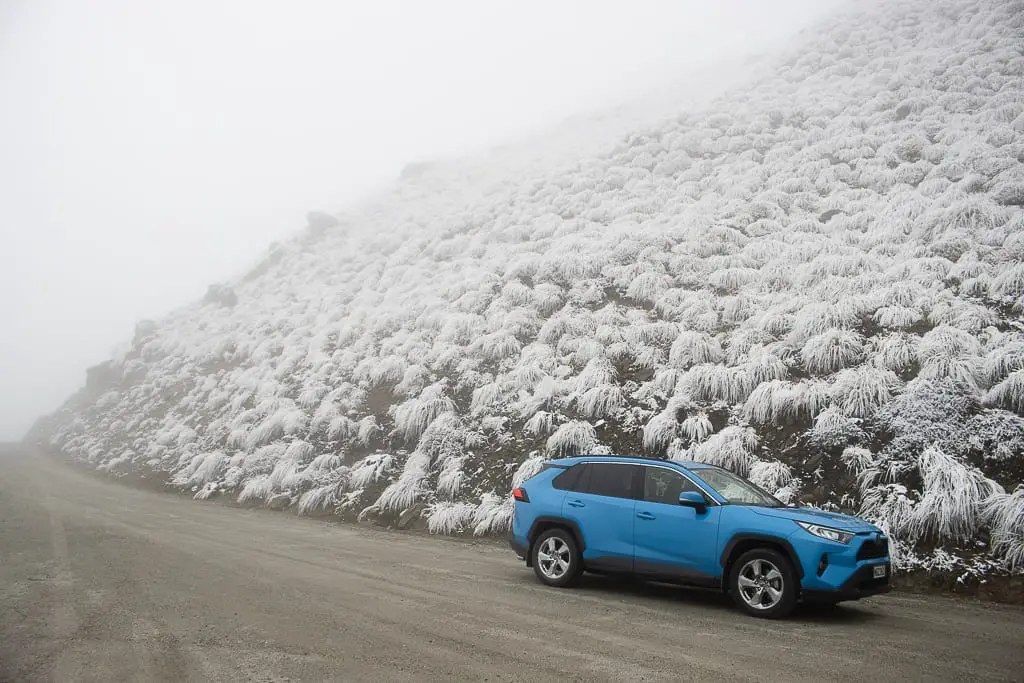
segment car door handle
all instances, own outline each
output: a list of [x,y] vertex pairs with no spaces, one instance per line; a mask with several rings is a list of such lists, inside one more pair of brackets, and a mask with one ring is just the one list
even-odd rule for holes
[[649,512],[641,512],[637,513],[637,517],[644,520],[652,520],[656,519],[655,515]]
[[572,507],[580,508],[585,507],[585,503],[579,500],[573,500],[568,502],[568,505]]

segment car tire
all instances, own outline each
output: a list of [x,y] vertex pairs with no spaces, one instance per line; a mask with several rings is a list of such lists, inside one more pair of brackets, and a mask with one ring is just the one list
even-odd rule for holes
[[537,537],[531,549],[534,572],[540,581],[547,585],[557,587],[566,587],[576,582],[582,572],[583,562],[573,535],[565,529],[556,528],[545,531]]
[[796,604],[799,592],[799,582],[795,571],[788,557],[776,550],[768,548],[757,548],[744,553],[732,564],[729,579],[729,590],[735,603],[745,612],[753,617],[772,619],[782,618],[791,613]]

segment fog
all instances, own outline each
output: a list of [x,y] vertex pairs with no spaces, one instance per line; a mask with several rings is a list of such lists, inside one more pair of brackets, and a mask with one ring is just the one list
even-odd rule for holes
[[248,2],[220,0],[174,2],[6,0],[0,11],[0,439],[18,439],[33,421],[83,384],[85,367],[106,359],[116,345],[129,339],[137,319],[157,317],[204,294],[207,284],[228,279],[262,253],[269,243],[300,227],[310,209],[333,210],[394,178],[406,163],[471,152],[537,131],[564,119],[669,87],[685,73],[714,74],[719,64],[764,51],[787,39],[837,5],[839,0],[613,2],[608,0],[485,2]]

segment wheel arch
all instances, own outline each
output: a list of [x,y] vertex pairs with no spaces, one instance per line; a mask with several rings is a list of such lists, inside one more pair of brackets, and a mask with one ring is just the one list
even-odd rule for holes
[[581,530],[576,522],[561,517],[549,516],[539,516],[533,521],[527,535],[527,566],[532,566],[533,546],[536,539],[544,532],[556,528],[560,528],[570,532],[581,556],[585,548],[585,541]]
[[723,591],[728,591],[729,577],[733,564],[744,553],[755,548],[769,548],[781,552],[790,562],[799,579],[803,579],[804,575],[803,569],[798,556],[791,543],[785,538],[773,535],[753,533],[741,533],[733,536],[726,545],[720,557],[720,562],[722,569],[722,581]]

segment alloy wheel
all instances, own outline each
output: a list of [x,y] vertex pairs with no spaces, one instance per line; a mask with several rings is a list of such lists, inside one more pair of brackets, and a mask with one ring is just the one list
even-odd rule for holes
[[562,539],[553,536],[544,540],[538,550],[537,559],[538,565],[542,574],[549,579],[554,580],[560,579],[569,571],[571,564],[571,551],[569,547]]
[[740,569],[737,580],[739,592],[744,602],[751,607],[758,610],[767,610],[776,606],[782,598],[785,585],[782,574],[772,562],[764,559],[752,559]]

